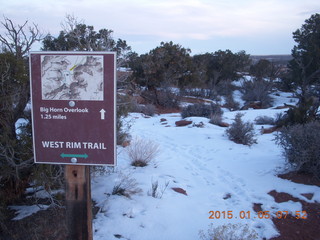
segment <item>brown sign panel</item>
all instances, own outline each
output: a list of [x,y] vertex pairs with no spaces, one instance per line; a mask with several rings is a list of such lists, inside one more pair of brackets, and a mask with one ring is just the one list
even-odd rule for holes
[[31,96],[32,110],[33,132],[34,158],[36,163],[64,164],[93,165],[115,165],[116,154],[115,113],[116,108],[115,89],[116,85],[115,74],[116,57],[115,53],[97,52],[30,52],[30,59]]

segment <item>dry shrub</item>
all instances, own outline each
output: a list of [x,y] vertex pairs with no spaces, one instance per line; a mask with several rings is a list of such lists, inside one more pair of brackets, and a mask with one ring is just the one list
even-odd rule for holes
[[213,113],[210,118],[209,124],[210,123],[215,125],[219,125],[217,126],[221,125],[222,121],[222,114],[218,113],[217,115],[217,113]]
[[158,198],[161,199],[163,195],[169,184],[169,181],[166,181],[164,186],[160,187],[159,186],[158,180],[154,181],[152,181],[152,183],[151,190],[148,191],[148,195],[154,197],[154,198]]
[[254,120],[257,125],[274,125],[275,123],[275,119],[271,117],[267,116],[259,116],[254,119],[256,120]]
[[262,108],[271,107],[273,103],[273,99],[269,95],[272,89],[272,83],[264,80],[258,80],[256,79],[252,81],[245,81],[242,86],[241,91],[243,94],[242,98],[248,103],[251,102],[260,102]]
[[212,103],[213,104],[198,103],[200,104],[196,104],[190,105],[184,108],[183,109],[181,113],[182,118],[191,117],[195,117],[195,116],[199,117],[203,117],[210,118],[211,115],[213,114],[218,115],[222,115],[223,112],[222,111],[220,106],[216,104]]
[[132,105],[132,101],[129,96],[125,95],[122,95],[118,94],[117,97],[117,101],[116,116],[117,116],[116,120],[116,124],[117,144],[120,145],[125,141],[126,141],[131,138],[129,132],[131,125],[130,121],[127,121],[126,118],[128,115],[129,111],[131,111]]
[[293,166],[296,171],[310,173],[320,178],[320,121],[315,121],[303,125],[299,124],[283,128],[280,133],[276,137],[276,142],[283,148],[283,152],[286,159],[289,164]]
[[235,111],[240,109],[240,103],[234,100],[234,98],[232,94],[232,93],[228,95],[227,95],[225,99],[226,103],[225,101],[224,107],[229,109],[231,111]]
[[145,105],[141,104],[136,103],[132,104],[132,112],[135,112],[142,113],[148,116],[153,116],[155,115],[157,111],[156,107],[152,104],[147,104]]
[[136,194],[142,192],[142,189],[138,188],[138,184],[136,180],[129,175],[127,175],[120,173],[120,174],[119,178],[112,191],[112,195],[117,195],[124,196],[129,198],[132,196],[130,195]]
[[229,222],[229,224],[216,227],[212,223],[206,233],[202,230],[200,230],[199,235],[201,240],[259,240],[258,235],[255,230],[249,228],[248,224],[242,225],[244,224],[230,224]]
[[135,138],[131,143],[126,149],[129,157],[131,161],[131,165],[137,167],[144,167],[148,165],[150,161],[152,161],[159,152],[159,148],[158,144],[150,140]]
[[157,100],[158,105],[159,105],[166,108],[179,108],[180,104],[181,97],[177,94],[173,92],[172,91],[170,88],[165,88],[161,90],[158,90],[157,95]]
[[234,121],[231,125],[226,131],[228,138],[236,143],[250,146],[255,143],[256,143],[256,139],[254,139],[255,134],[253,124],[249,122],[243,122],[242,119],[243,114],[239,113],[237,113]]
[[142,113],[149,116],[153,116],[155,115],[157,111],[156,107],[152,104],[147,104],[143,106],[141,110]]

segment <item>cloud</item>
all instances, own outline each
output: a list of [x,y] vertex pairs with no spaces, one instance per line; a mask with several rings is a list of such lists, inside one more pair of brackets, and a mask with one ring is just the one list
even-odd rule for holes
[[66,14],[74,14],[79,20],[83,19],[87,25],[91,25],[98,29],[105,28],[114,30],[114,36],[128,40],[132,39],[133,43],[141,44],[145,42],[149,47],[152,41],[159,43],[163,41],[171,40],[179,42],[186,41],[207,41],[226,38],[233,39],[236,43],[238,38],[249,38],[253,39],[264,38],[274,38],[285,35],[291,37],[291,33],[302,25],[304,21],[319,9],[318,0],[241,0],[236,1],[231,0],[112,0],[36,0],[13,0],[2,3],[2,9],[6,15],[19,23],[24,22],[27,18],[32,22],[38,23],[41,28],[56,36],[61,29],[61,23],[65,18]]
[[[229,0],[164,0],[160,1],[146,0],[89,0],[58,0],[44,1],[40,0],[20,1],[16,1],[12,0],[12,3],[7,3],[5,8],[9,9],[11,13],[17,12],[20,16],[29,17],[36,19],[42,19],[38,22],[50,26],[54,20],[58,27],[67,13],[73,14],[80,19],[84,19],[88,25],[93,25],[97,28],[107,28],[112,29],[121,34],[150,34],[156,36],[171,36],[176,39],[183,38],[207,39],[217,36],[241,36],[266,32],[274,32],[278,30],[289,30],[293,20],[294,22],[302,19],[298,13],[301,13],[302,5],[301,1],[293,0],[284,0],[280,1],[270,0],[243,0],[239,1]],[[303,5],[306,12],[310,12],[315,5],[315,0],[304,0]]]

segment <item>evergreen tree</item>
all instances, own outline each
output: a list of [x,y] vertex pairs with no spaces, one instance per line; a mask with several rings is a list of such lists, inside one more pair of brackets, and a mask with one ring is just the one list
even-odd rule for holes
[[59,33],[58,37],[54,37],[50,34],[46,36],[43,40],[43,45],[42,50],[47,51],[113,51],[117,52],[117,67],[123,67],[127,66],[130,57],[132,53],[131,48],[125,40],[119,39],[115,41],[112,35],[114,30],[105,29],[101,29],[98,31],[95,30],[93,26],[87,25],[83,23],[78,21],[75,17],[71,15],[67,15],[64,23],[62,24],[64,29]]
[[320,81],[320,14],[313,14],[309,19],[305,20],[305,22],[300,29],[297,29],[293,34],[293,40],[297,43],[292,50],[292,54],[293,60],[290,61],[289,66],[292,80],[301,91],[301,98],[305,98],[311,95],[315,85],[319,85]]
[[233,81],[237,80],[242,77],[241,71],[242,73],[250,65],[250,61],[249,56],[243,51],[235,53],[229,50],[221,51],[223,50],[219,50],[213,53],[208,53],[194,56],[193,60],[197,70],[197,76],[199,77],[199,81],[203,83],[212,90],[216,89],[219,84],[226,81]]
[[134,77],[137,83],[143,86],[146,86],[149,90],[153,90],[157,87],[178,86],[183,86],[187,84],[189,80],[192,76],[192,63],[190,55],[191,51],[190,49],[183,48],[180,44],[175,44],[171,41],[165,43],[161,42],[160,46],[152,50],[147,54],[141,55],[133,67],[133,71]]
[[258,62],[250,67],[250,74],[256,78],[258,80],[260,80],[264,78],[268,78],[268,80],[272,81],[279,76],[281,66],[269,61],[269,60],[264,59],[260,59]]
[[[0,204],[8,201],[10,197],[17,196],[22,193],[26,181],[29,177],[32,170],[33,158],[31,142],[30,113],[26,108],[30,98],[30,90],[27,53],[31,48],[34,43],[41,40],[42,36],[38,29],[37,25],[30,26],[27,20],[23,25],[16,24],[10,19],[6,18],[1,23],[5,31],[3,35],[0,34],[0,42],[3,46],[0,56],[0,70],[1,74],[0,79]],[[18,134],[15,126],[18,119],[24,119],[26,124],[20,127]]]

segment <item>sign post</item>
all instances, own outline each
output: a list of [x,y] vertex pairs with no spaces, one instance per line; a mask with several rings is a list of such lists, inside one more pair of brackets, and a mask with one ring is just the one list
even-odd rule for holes
[[67,219],[70,239],[92,239],[91,212],[90,173],[89,165],[116,165],[116,152],[116,119],[116,101],[115,94],[116,82],[115,78],[116,66],[116,58],[115,53],[97,52],[31,52],[30,57],[31,95],[33,134],[34,158],[36,163],[59,164],[65,164]]
[[89,166],[71,165],[67,165],[65,169],[66,189],[66,204],[67,214],[66,219],[68,231],[68,239],[75,240],[92,240],[92,219],[91,200],[90,177],[90,170]]

